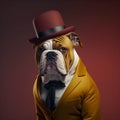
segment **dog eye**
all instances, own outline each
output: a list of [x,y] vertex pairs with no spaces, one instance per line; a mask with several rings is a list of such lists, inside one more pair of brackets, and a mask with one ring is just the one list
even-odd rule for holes
[[65,53],[67,50],[67,48],[63,47],[62,46],[59,50],[60,52]]

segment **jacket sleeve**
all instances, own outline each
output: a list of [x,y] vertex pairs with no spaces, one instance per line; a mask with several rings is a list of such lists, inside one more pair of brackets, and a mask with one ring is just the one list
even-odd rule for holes
[[38,105],[36,104],[35,108],[36,106],[36,120],[45,120],[44,116],[41,110],[40,110]]
[[35,106],[36,112],[36,120],[45,120],[43,113],[40,108],[39,94],[38,82],[38,78],[37,78],[34,83],[33,88],[33,93]]
[[98,89],[96,85],[92,79],[87,72],[87,76],[88,78],[86,82],[87,86],[86,84],[86,89],[83,101],[82,102],[82,116],[83,120],[101,120],[100,109],[100,97]]

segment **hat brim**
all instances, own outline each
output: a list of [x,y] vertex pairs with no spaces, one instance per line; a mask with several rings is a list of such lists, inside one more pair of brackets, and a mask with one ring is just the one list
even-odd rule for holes
[[36,37],[29,39],[29,42],[35,45],[37,45],[48,39],[49,39],[62,35],[66,34],[75,30],[75,26],[71,26],[67,27],[64,29],[58,32],[56,32],[52,34],[50,34],[46,36],[39,38]]

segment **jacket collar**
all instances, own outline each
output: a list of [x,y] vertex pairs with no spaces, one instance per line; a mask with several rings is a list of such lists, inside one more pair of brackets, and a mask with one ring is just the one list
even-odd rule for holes
[[76,73],[78,76],[79,77],[85,76],[86,74],[86,67],[80,58],[77,68],[76,69],[75,75]]

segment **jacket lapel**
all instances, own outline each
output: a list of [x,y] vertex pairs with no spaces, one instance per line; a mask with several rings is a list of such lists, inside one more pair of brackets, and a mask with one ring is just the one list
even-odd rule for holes
[[67,88],[64,93],[58,104],[58,105],[71,93],[77,86],[80,82],[80,78],[78,77],[82,77],[85,76],[86,72],[86,68],[82,61],[80,59],[79,62],[75,71],[75,73],[72,79],[72,80]]

